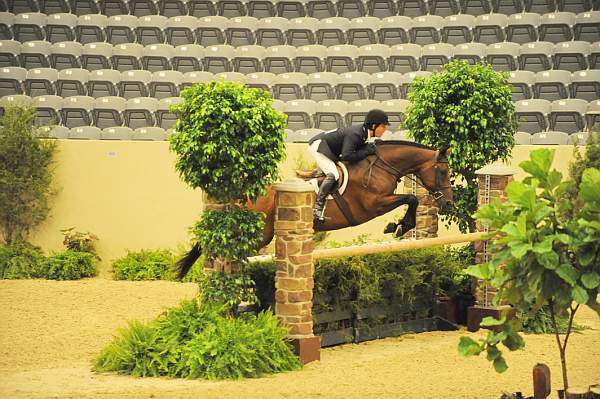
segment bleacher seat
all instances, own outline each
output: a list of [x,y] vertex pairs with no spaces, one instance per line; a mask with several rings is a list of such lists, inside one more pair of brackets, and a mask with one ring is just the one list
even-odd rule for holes
[[148,15],[139,18],[135,31],[137,43],[144,45],[155,44],[161,44],[165,42],[165,31],[167,27],[167,19],[165,16],[157,15]]
[[515,144],[518,145],[530,145],[532,136],[531,134],[527,132],[517,131],[514,136]]
[[13,40],[0,40],[0,67],[16,66],[20,66],[21,43],[17,41]]
[[361,99],[348,102],[347,107],[347,111],[345,117],[345,122],[346,126],[350,126],[356,124],[362,124],[368,111],[375,108],[381,108],[381,104],[379,101],[370,99]]
[[94,70],[111,68],[112,64],[113,47],[110,43],[96,42],[94,43],[89,43],[84,45],[81,60],[82,68],[92,71]]
[[248,13],[246,7],[245,2],[237,0],[216,0],[216,5],[219,15],[224,16],[230,18],[234,18],[244,16]]
[[297,48],[294,63],[295,71],[299,72],[308,73],[321,72],[325,70],[325,61],[328,51],[326,47],[321,45],[305,45]]
[[19,67],[14,67],[0,67],[0,97],[10,95],[23,93],[24,89],[24,84],[27,74],[27,70],[23,68]]
[[389,119],[392,127],[398,128],[404,120],[407,109],[410,104],[410,101],[403,99],[393,99],[391,100],[386,100],[381,102],[381,108],[388,113]]
[[307,16],[319,19],[334,17],[337,15],[337,11],[334,0],[309,0],[306,5],[306,12]]
[[142,66],[141,60],[144,52],[144,48],[141,44],[135,43],[123,43],[113,47],[111,60],[113,68],[122,72],[129,70],[139,70]]
[[572,41],[568,42],[562,42],[555,45],[554,60],[553,64],[555,69],[567,70],[572,72],[585,69],[587,68],[587,60],[590,54],[590,43],[583,41]]
[[424,15],[429,12],[428,6],[428,2],[420,0],[398,0],[398,14],[402,16],[407,16],[412,17]]
[[378,34],[381,24],[381,19],[370,16],[365,17],[360,17],[351,19],[346,33],[347,39],[347,43],[358,46],[372,45],[377,43]]
[[254,17],[258,18],[275,17],[276,13],[275,3],[270,0],[249,0],[246,5],[248,15]]
[[54,95],[40,95],[32,98],[34,108],[35,106],[37,111],[36,122],[37,124],[42,125],[61,124],[60,114],[62,103],[62,97]]
[[209,46],[223,44],[225,43],[225,34],[223,28],[226,26],[228,19],[222,16],[207,16],[200,19],[196,33],[196,43],[205,46]]
[[87,95],[87,88],[89,77],[89,71],[81,68],[74,68],[72,69],[63,69],[58,72],[58,79],[56,82],[56,94],[62,97],[65,97],[77,95]]
[[126,126],[113,126],[115,127],[110,127],[102,129],[100,136],[100,140],[131,140],[133,134],[133,130]]
[[333,17],[320,20],[317,22],[316,31],[316,43],[327,46],[342,45],[347,43],[346,34],[350,26],[350,22],[348,18],[340,17]]
[[235,48],[229,45],[216,45],[205,48],[203,63],[204,65],[204,70],[215,73],[233,71],[233,69],[230,61],[235,57]]
[[356,18],[366,16],[366,10],[365,3],[361,0],[336,0],[337,11],[337,15],[341,17],[350,18]]
[[56,13],[66,13],[71,11],[71,6],[70,8],[69,0],[43,0],[39,1],[40,11],[48,15]]
[[313,127],[312,117],[317,111],[317,104],[315,101],[306,99],[295,100],[287,101],[284,106],[284,111],[288,117],[288,127],[293,130],[299,130]]
[[124,43],[131,43],[135,41],[136,37],[136,30],[138,23],[138,18],[132,15],[115,15],[108,18],[105,30],[106,34],[107,42],[116,45]]
[[277,75],[276,75],[274,84],[272,88],[273,96],[276,98],[286,101],[304,98],[304,88],[308,81],[308,77],[305,73],[293,72]]
[[522,13],[509,15],[508,22],[506,29],[507,37],[508,41],[524,44],[538,40],[538,28],[541,21],[541,16],[537,13],[526,12]]
[[490,45],[490,44],[503,42],[506,38],[506,28],[508,24],[508,16],[503,14],[491,13],[477,16],[474,23],[473,34],[474,41]]
[[215,77],[213,73],[205,71],[192,71],[184,73],[183,80],[181,87],[182,89],[190,86],[196,83],[205,83],[214,79]]
[[188,44],[175,47],[171,60],[172,68],[183,73],[202,70],[202,59],[204,56],[204,48],[197,44]]
[[316,30],[318,25],[318,21],[316,18],[308,17],[298,17],[289,20],[288,28],[286,33],[287,43],[288,45],[292,45],[297,47],[312,44],[316,44]]
[[337,99],[341,99],[348,102],[356,100],[364,99],[368,97],[368,88],[371,81],[371,74],[364,72],[348,72],[340,75],[335,90]]
[[355,64],[358,71],[363,72],[375,73],[378,72],[383,72],[387,71],[387,61],[391,53],[390,47],[382,44],[368,44],[359,47]]
[[272,73],[268,72],[256,72],[258,73],[253,73],[246,75],[246,85],[253,88],[258,88],[264,90],[270,91],[271,87],[274,83],[276,75]]
[[15,17],[13,13],[2,11],[4,12],[0,12],[0,40],[9,40],[13,39],[13,28]]
[[548,119],[551,109],[551,102],[541,99],[528,99],[515,102],[515,110],[514,115],[518,130],[530,133],[534,133],[547,130],[548,128]]
[[156,15],[158,12],[158,2],[155,0],[129,0],[129,7],[131,14],[140,17],[151,15]]
[[81,127],[76,127],[69,129],[68,139],[83,140],[99,140],[102,132],[100,128],[93,126],[83,126]]
[[487,46],[482,43],[472,42],[474,43],[465,43],[457,45],[453,48],[452,58],[466,61],[471,64],[475,64],[485,60],[487,55]]
[[118,88],[121,78],[121,74],[119,71],[110,69],[102,69],[98,70],[90,71],[88,78],[88,95],[95,98],[110,96],[118,96]]
[[297,51],[296,47],[287,45],[277,45],[275,46],[267,47],[263,57],[264,71],[278,74],[279,73],[288,73],[294,71],[294,60],[297,56]]
[[101,13],[107,16],[122,15],[129,14],[130,10],[129,8],[129,4],[127,0],[101,0],[99,6]]
[[334,99],[336,95],[336,87],[340,78],[339,74],[331,72],[317,72],[308,75],[308,78],[305,91],[305,98],[318,101],[329,99]]
[[66,127],[58,125],[52,125],[50,126],[41,126],[41,137],[47,138],[60,139],[68,139],[70,129]]
[[543,14],[555,11],[557,6],[556,5],[556,0],[524,0],[524,8],[526,12],[536,13]]
[[368,98],[381,101],[395,99],[401,97],[402,93],[399,87],[403,77],[399,72],[380,72],[372,75],[368,90]]
[[123,125],[123,114],[126,109],[126,101],[123,97],[115,96],[106,96],[95,99],[93,105],[92,116],[94,125],[103,128],[118,126]]
[[564,145],[568,144],[569,135],[567,133],[559,131],[547,131],[543,132],[534,133],[531,137],[531,145]]
[[50,57],[52,53],[52,43],[42,40],[36,40],[23,43],[21,47],[20,56],[20,65],[28,69],[34,68],[50,67]]
[[534,89],[534,94],[535,98],[542,98],[551,101],[568,98],[569,96],[569,87],[571,84],[571,74],[569,71],[559,70],[550,70],[548,71],[543,71],[536,73]]
[[504,42],[500,43],[496,43],[488,45],[487,50],[487,62],[492,65],[495,70],[500,71],[513,71],[519,68],[519,55],[521,48],[520,44],[509,42]]
[[393,16],[398,14],[398,9],[395,1],[391,0],[372,0],[367,3],[368,11],[368,15],[373,16],[379,18],[384,18]]
[[406,99],[408,98],[408,94],[412,85],[413,81],[418,78],[426,78],[431,76],[432,72],[426,71],[416,71],[414,72],[410,72],[403,75],[400,83],[401,97]]
[[512,87],[512,100],[517,101],[526,99],[530,99],[534,97],[534,87],[536,80],[536,73],[529,71],[511,71],[509,74],[508,82]]
[[441,42],[441,31],[444,26],[444,19],[438,15],[425,15],[413,19],[413,23],[409,33],[410,35],[410,42],[423,46],[429,44]]
[[586,124],[585,117],[586,111],[588,107],[588,102],[580,99],[560,99],[552,102],[550,116],[549,114],[550,129],[568,133],[572,133],[583,130]]
[[420,70],[420,59],[422,51],[421,46],[410,43],[406,44],[401,44],[395,45],[390,48],[390,55],[388,61],[388,70],[394,72],[405,73]]
[[442,66],[449,62],[454,52],[454,46],[447,43],[428,44],[422,48],[420,61],[421,65],[421,70],[426,71],[437,71],[441,70]]
[[150,96],[155,98],[162,99],[168,97],[175,97],[179,96],[179,88],[183,81],[183,74],[178,71],[172,71],[167,70],[163,71],[157,71],[152,74],[151,80],[148,86]]
[[229,19],[225,28],[226,39],[228,44],[234,46],[247,46],[255,44],[256,40],[255,36],[255,32],[258,26],[258,19],[250,16],[242,16]]
[[354,58],[358,52],[358,47],[353,45],[340,45],[338,46],[327,47],[328,51],[325,60],[325,67],[326,71],[339,73],[352,72],[356,70],[356,66],[354,62]]
[[45,30],[46,32],[45,39],[53,43],[67,41],[71,41],[75,39],[75,28],[79,19],[76,15],[68,13],[56,13],[47,16],[46,21]]
[[568,140],[568,144],[585,145],[586,145],[588,140],[589,134],[586,132],[578,132],[574,133],[570,133]]
[[295,18],[306,17],[306,10],[305,5],[303,1],[295,0],[280,0],[276,2],[277,16],[286,18],[290,19]]
[[142,49],[141,64],[142,68],[152,72],[170,70],[171,68],[171,60],[174,56],[175,50],[170,44],[151,44],[146,46]]
[[197,17],[215,16],[217,15],[216,4],[211,0],[187,0],[187,6],[189,15]]
[[174,126],[177,120],[177,116],[170,111],[170,107],[179,104],[183,99],[179,97],[167,97],[159,100],[157,106],[155,113],[156,115],[156,125],[163,129],[168,129]]
[[54,68],[59,70],[64,69],[81,67],[81,57],[83,54],[83,44],[76,42],[71,42],[67,41],[53,44],[51,48],[50,61],[50,65]]
[[572,98],[579,98],[588,101],[592,101],[600,98],[600,70],[585,70],[574,72],[572,75],[572,79],[570,89]]
[[429,12],[433,14],[445,17],[452,14],[458,14],[460,10],[460,0],[428,0],[429,6]]
[[539,40],[556,43],[573,40],[573,33],[572,28],[575,24],[576,14],[569,12],[551,12],[542,15],[539,28]]
[[173,16],[168,19],[166,24],[165,33],[166,41],[173,46],[192,44],[196,43],[196,32],[200,25],[198,18],[185,15],[176,15],[178,16]]
[[345,126],[345,115],[347,112],[348,107],[347,102],[341,100],[337,100],[322,100],[317,103],[317,111],[314,116],[314,127],[323,131]]
[[410,32],[413,26],[413,20],[406,16],[398,15],[388,17],[381,20],[380,27],[378,33],[379,43],[391,46],[398,44],[407,43],[410,41]]
[[442,42],[449,43],[455,45],[465,43],[470,43],[473,39],[473,31],[476,20],[475,16],[467,14],[461,14],[459,15],[451,15],[444,18],[443,25],[441,32]]
[[72,96],[63,98],[62,102],[61,113],[62,123],[66,126],[70,128],[84,126],[90,126],[92,122],[91,112],[94,105],[94,98],[87,96]]
[[535,72],[551,69],[552,65],[551,61],[554,54],[554,43],[539,41],[537,42],[533,42],[522,44],[519,53],[519,61],[520,69],[529,70]]
[[153,98],[143,97],[139,97],[135,98],[127,99],[127,106],[124,114],[125,124],[132,128],[155,126],[155,114],[158,108],[158,100]]
[[24,81],[25,93],[32,97],[43,95],[55,95],[55,84],[58,79],[58,71],[53,68],[34,68],[28,70],[25,82]]
[[589,102],[585,113],[585,117],[586,125],[589,131],[595,131],[597,128],[596,124],[600,121],[600,100],[596,99],[595,101]]
[[15,15],[13,26],[13,35],[16,40],[22,42],[41,40],[45,40],[45,28],[47,17],[46,15],[38,12],[26,12]]
[[166,140],[167,137],[165,129],[158,127],[142,127],[134,130],[133,134],[131,136],[131,140],[160,141]]
[[289,21],[288,19],[280,17],[267,17],[259,20],[257,28],[255,32],[256,44],[267,47],[277,45],[283,45],[286,41],[286,33],[288,29]]
[[40,10],[39,3],[35,0],[12,0],[7,4],[8,6],[7,10],[15,14],[19,13],[28,12],[36,12]]
[[576,14],[574,29],[574,36],[575,40],[581,40],[591,42],[597,42],[600,35],[600,11],[593,10],[595,11],[587,11]]
[[222,80],[227,82],[231,82],[244,84],[245,83],[246,75],[243,74],[238,72],[222,72],[215,75],[215,79],[218,80]]
[[460,12],[464,14],[468,14],[470,15],[477,16],[490,13],[492,9],[492,6],[489,0],[464,0],[460,2]]

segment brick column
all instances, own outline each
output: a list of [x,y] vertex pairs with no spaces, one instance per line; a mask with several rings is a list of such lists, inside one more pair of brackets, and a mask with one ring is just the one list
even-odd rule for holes
[[[478,178],[478,208],[482,206],[498,200],[503,201],[507,200],[505,189],[509,182],[513,180],[514,169],[503,165],[488,165],[476,171]],[[502,311],[511,307],[507,306],[493,306],[492,303],[497,291],[495,288],[489,287],[482,281],[478,280],[474,291],[476,303],[475,306],[470,307],[468,311],[468,319],[467,326],[469,331],[477,331],[482,318],[488,316],[492,316],[498,319]],[[475,243],[475,259],[476,263],[487,263],[491,258],[488,247],[489,241],[479,241]],[[477,221],[477,231],[490,231],[479,221]]]
[[418,198],[419,204],[417,208],[416,225],[415,229],[412,230],[407,236],[415,239],[430,238],[437,237],[438,227],[438,208],[429,194],[428,190],[421,186],[416,184],[416,175],[409,175],[404,181],[405,193],[413,194]]
[[276,296],[275,313],[287,328],[297,354],[304,364],[320,359],[320,337],[313,334],[312,304],[314,281],[314,267],[312,253],[314,246],[312,239],[313,229],[313,220],[312,211],[314,191],[311,185],[300,179],[291,179],[279,184],[273,185],[276,192],[275,229],[276,245]]

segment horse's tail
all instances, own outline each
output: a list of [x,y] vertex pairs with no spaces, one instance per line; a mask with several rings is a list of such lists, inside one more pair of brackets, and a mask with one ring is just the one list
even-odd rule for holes
[[174,269],[177,274],[177,279],[182,280],[189,271],[198,258],[200,257],[201,253],[201,249],[199,244],[195,243],[191,250],[182,258],[175,263]]

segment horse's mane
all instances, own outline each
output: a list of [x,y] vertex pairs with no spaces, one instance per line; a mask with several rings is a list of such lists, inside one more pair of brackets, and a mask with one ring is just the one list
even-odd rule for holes
[[408,146],[425,149],[432,150],[436,150],[426,145],[410,141],[400,140],[375,140],[375,144],[378,146],[395,145],[401,145]]

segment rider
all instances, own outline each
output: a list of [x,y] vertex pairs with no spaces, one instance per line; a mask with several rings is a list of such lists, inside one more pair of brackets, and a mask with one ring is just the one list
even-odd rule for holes
[[324,208],[327,196],[333,191],[339,178],[339,174],[335,162],[340,161],[357,162],[376,152],[374,144],[367,144],[367,140],[373,136],[381,137],[389,124],[388,115],[380,109],[372,109],[367,114],[363,124],[346,127],[320,133],[309,141],[309,151],[314,157],[319,168],[327,175],[320,186],[313,212],[314,217],[319,220],[324,220]]

